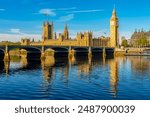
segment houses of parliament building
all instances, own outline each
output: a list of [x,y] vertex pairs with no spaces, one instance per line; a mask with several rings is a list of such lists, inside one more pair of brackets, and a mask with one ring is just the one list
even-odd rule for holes
[[118,32],[118,20],[116,12],[116,11],[114,8],[111,19],[110,20],[110,37],[105,37],[93,38],[93,33],[91,32],[77,33],[77,35],[75,39],[71,39],[69,35],[69,33],[68,26],[66,25],[63,33],[59,33],[59,35],[58,36],[55,32],[54,34],[54,24],[47,21],[47,22],[43,24],[43,31],[42,42],[32,42],[29,44],[34,45],[40,44],[39,45],[43,44],[45,45],[62,46],[83,46],[100,47],[117,47],[118,45],[118,39],[119,41]]

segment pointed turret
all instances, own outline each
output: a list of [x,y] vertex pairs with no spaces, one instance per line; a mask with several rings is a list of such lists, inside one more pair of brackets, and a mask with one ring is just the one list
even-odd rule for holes
[[57,39],[57,33],[55,31],[55,39]]
[[49,21],[48,22],[47,20],[46,25],[49,25]]
[[54,24],[49,22],[50,21],[46,21],[46,24],[44,21],[43,26],[43,34],[42,38],[43,36],[43,41],[49,40],[50,39],[54,39],[54,35],[53,37],[54,33],[53,34],[54,29]]
[[113,10],[111,19],[118,19],[117,16],[115,5]]
[[68,27],[66,23],[65,27],[65,31],[68,31]]
[[69,33],[67,23],[64,30],[64,39],[67,40],[69,39]]
[[116,8],[114,4],[113,14],[117,15],[116,14]]

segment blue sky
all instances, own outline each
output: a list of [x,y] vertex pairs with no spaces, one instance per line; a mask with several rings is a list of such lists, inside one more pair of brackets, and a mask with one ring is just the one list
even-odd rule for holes
[[[95,36],[101,36],[105,34],[109,37],[109,23],[112,12],[115,3],[117,12],[119,19],[120,28],[119,26],[120,36],[125,36],[129,38],[136,28],[139,29],[143,28],[148,31],[150,28],[149,23],[150,25],[150,6],[149,8],[150,0],[0,0],[0,41],[3,40],[18,41],[22,37],[33,37],[37,40],[41,39],[42,31],[42,23],[46,20],[54,21],[55,26],[55,30],[57,33],[62,32],[66,23],[68,24],[71,37],[75,37],[76,33],[82,31],[93,31]],[[43,13],[48,13],[49,15],[47,18]]]

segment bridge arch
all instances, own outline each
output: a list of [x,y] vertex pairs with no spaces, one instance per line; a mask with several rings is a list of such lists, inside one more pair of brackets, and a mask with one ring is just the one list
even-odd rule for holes
[[52,49],[56,52],[68,52],[68,48],[62,47],[51,47],[51,49]]
[[41,49],[34,47],[20,47],[20,49],[23,49],[27,51],[27,60],[40,60],[41,56]]
[[0,48],[0,52],[5,52],[5,50]]
[[115,49],[113,48],[105,48],[106,57],[109,58],[113,58],[114,56]]
[[74,47],[73,49],[77,52],[88,52],[88,48],[86,47]]
[[53,55],[54,57],[58,56],[56,57],[62,56],[60,57],[67,56],[68,56],[68,48],[66,47],[59,47],[47,46],[48,47],[44,47],[45,51],[45,52],[49,50],[53,50],[53,52],[47,55]]
[[75,48],[71,48],[74,50],[76,57],[87,57],[88,55],[89,50],[88,47],[73,47]]
[[126,51],[124,52],[129,53],[127,52],[131,49],[128,48],[124,50]]
[[92,48],[92,52],[103,52],[103,48]]
[[1,62],[4,58],[4,54],[6,52],[2,49],[0,49],[0,60]]
[[104,48],[108,51],[114,51],[114,48]]
[[41,49],[36,47],[32,47],[22,46],[11,46],[9,47],[8,45],[8,49],[9,51],[17,48],[21,50],[22,49],[27,50],[25,51],[32,52],[32,51],[35,52],[41,52]]

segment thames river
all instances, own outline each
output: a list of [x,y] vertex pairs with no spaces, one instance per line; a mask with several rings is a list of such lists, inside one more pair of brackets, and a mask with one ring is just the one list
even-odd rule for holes
[[119,57],[111,58],[97,57],[89,58],[85,56],[83,57],[74,57],[69,60],[67,56],[62,58],[60,57],[54,59],[54,57],[47,57],[45,61],[28,61],[24,58],[25,59],[12,59],[10,63],[1,61],[0,64],[0,99],[3,100],[125,100],[145,100],[150,99],[150,57]]

